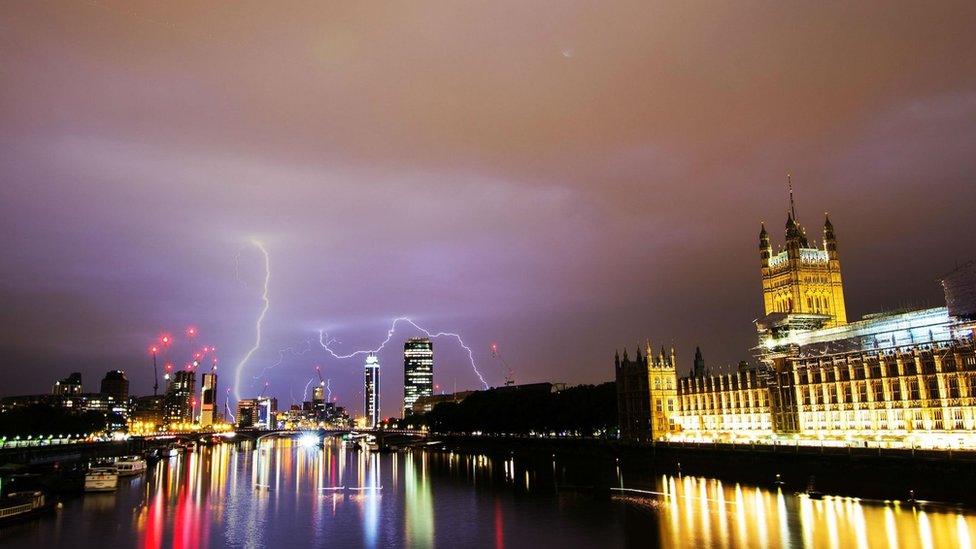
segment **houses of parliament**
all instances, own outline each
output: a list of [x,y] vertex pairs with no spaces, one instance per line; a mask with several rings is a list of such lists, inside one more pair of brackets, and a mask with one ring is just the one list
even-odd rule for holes
[[765,224],[760,226],[759,249],[764,317],[756,321],[758,344],[753,350],[758,366],[742,362],[736,372],[713,375],[706,370],[700,351],[686,374],[679,372],[675,350],[654,352],[650,344],[632,356],[614,357],[621,437],[628,440],[769,441],[786,439],[815,444],[879,444],[903,447],[976,447],[976,354],[973,347],[976,324],[976,263],[971,262],[940,278],[947,303],[942,307],[871,314],[849,323],[846,311],[837,237],[829,217],[824,216],[822,244],[811,243],[796,215],[791,188],[785,231],[785,246],[774,252]]

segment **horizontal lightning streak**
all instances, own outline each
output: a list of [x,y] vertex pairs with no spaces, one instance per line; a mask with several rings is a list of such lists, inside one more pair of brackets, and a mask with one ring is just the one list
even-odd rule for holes
[[328,339],[328,334],[323,330],[319,330],[319,340],[320,346],[336,359],[346,359],[371,353],[378,353],[391,341],[399,323],[405,323],[409,324],[432,339],[443,337],[447,337],[455,339],[458,343],[467,353],[472,368],[482,384],[487,390],[489,386],[477,367],[474,359],[472,350],[457,333],[445,332],[441,332],[433,333],[419,325],[408,317],[399,317],[394,319],[385,339],[379,346],[374,349],[362,350],[355,351],[346,355],[337,354],[330,346],[334,339]]

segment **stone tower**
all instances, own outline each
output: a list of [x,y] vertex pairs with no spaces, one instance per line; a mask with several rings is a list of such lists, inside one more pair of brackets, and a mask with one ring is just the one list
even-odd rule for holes
[[846,324],[847,320],[840,264],[838,257],[836,236],[829,216],[825,216],[822,249],[809,242],[805,231],[796,216],[792,186],[790,181],[790,203],[785,229],[785,248],[774,254],[766,228],[762,223],[759,238],[764,308],[765,314],[777,313],[819,315],[827,316],[824,326],[829,327]]

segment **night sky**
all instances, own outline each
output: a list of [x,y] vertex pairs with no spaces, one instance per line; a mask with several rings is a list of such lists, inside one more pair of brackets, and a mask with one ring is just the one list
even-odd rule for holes
[[[265,270],[255,239],[270,253],[271,279],[261,344],[242,369],[242,394],[255,396],[266,381],[283,406],[299,399],[319,363],[342,405],[361,411],[362,357],[337,361],[318,346],[318,329],[327,330],[340,354],[379,345],[396,316],[408,316],[429,330],[460,332],[489,383],[501,384],[503,372],[487,350],[496,341],[519,381],[599,382],[611,379],[613,350],[651,340],[677,347],[681,369],[689,369],[696,344],[715,368],[750,357],[761,303],[757,233],[762,219],[781,244],[787,204],[786,173],[792,172],[800,220],[818,241],[825,210],[837,228],[849,317],[896,307],[942,304],[938,276],[976,255],[976,2],[443,2],[159,2],[7,2],[0,12],[0,357],[2,395],[46,392],[55,379],[80,370],[92,392],[107,369],[125,369],[134,395],[151,393],[152,371],[146,348],[164,330],[178,336],[191,324],[201,331],[197,343],[218,346],[222,390],[255,340]],[[435,382],[444,390],[475,388],[480,384],[456,342],[435,339]],[[402,340],[418,332],[403,324],[381,355],[384,416],[398,413],[402,394]],[[169,353],[179,367],[188,357],[182,342]]]

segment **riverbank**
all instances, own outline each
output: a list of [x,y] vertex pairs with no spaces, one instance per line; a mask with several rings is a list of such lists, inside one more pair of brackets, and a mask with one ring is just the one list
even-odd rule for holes
[[680,474],[701,476],[771,488],[778,481],[783,482],[783,490],[804,491],[811,476],[815,477],[817,489],[829,495],[874,499],[906,501],[910,498],[976,507],[976,452],[900,450],[869,448],[831,448],[792,446],[673,443],[662,442],[645,445],[635,445],[610,440],[592,439],[466,436],[458,435],[431,436],[442,443],[442,449],[455,452],[557,459],[561,456],[608,458],[615,460],[632,482],[627,485],[633,489],[650,482],[655,476]]

